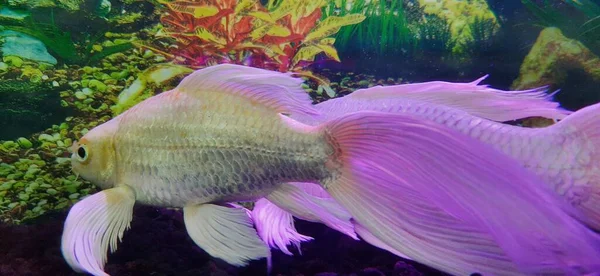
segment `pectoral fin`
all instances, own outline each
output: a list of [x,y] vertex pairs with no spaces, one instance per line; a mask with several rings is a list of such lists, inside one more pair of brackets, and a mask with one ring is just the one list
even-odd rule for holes
[[242,266],[247,265],[250,260],[255,260],[263,258],[270,258],[270,251],[266,244],[260,239],[256,231],[253,227],[252,221],[244,209],[240,208],[232,208],[211,204],[184,206],[184,220],[188,233],[196,244],[212,256],[222,259],[228,263],[237,266]]
[[107,251],[110,244],[111,253],[117,249],[117,244],[122,238],[124,231],[129,228],[132,218],[135,195],[132,189],[125,185],[99,192],[84,199],[73,206],[68,214],[63,232],[61,246],[62,253],[67,263],[77,272],[86,272],[95,275],[109,275],[102,271],[107,260]]

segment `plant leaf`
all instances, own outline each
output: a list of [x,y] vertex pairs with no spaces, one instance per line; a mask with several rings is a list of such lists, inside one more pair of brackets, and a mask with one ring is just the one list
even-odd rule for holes
[[202,18],[211,16],[215,15],[220,11],[217,7],[210,5],[205,5],[201,3],[190,2],[184,1],[177,1],[165,3],[169,8],[173,10],[178,12],[192,15],[195,18]]
[[261,11],[251,11],[253,12],[249,12],[248,15],[266,22],[273,23],[273,25],[276,21],[269,13]]
[[291,33],[289,29],[283,26],[279,25],[272,25],[267,32],[267,35],[271,36],[282,37],[286,37],[290,35],[291,35]]
[[319,44],[324,45],[332,45],[334,44],[336,39],[331,37],[327,38],[324,38],[320,40]]
[[261,38],[266,35],[272,25],[268,24],[265,24],[255,29],[250,33],[250,38],[251,36],[252,40],[257,40]]
[[278,20],[287,15],[294,9],[298,1],[294,0],[283,0],[274,11],[271,12],[271,16],[274,20]]
[[[303,35],[303,37],[307,35],[314,28],[316,24],[319,20],[320,17],[321,19],[322,14],[320,9],[316,9],[310,14],[299,19],[297,22],[293,23],[294,28],[294,32]],[[291,20],[293,21],[293,17]]]
[[325,54],[329,57],[333,59],[338,62],[340,62],[340,59],[338,55],[337,51],[333,46],[325,44],[317,44],[316,47],[317,47],[324,51]]
[[275,45],[268,45],[252,42],[244,42],[235,47],[235,49],[246,49],[250,48],[259,49],[263,50],[269,56],[281,55],[285,55],[285,53],[279,46]]
[[215,43],[220,45],[224,45],[228,42],[222,37],[217,36],[212,33],[206,29],[202,27],[197,27],[195,30],[195,36],[203,40]]
[[317,40],[327,37],[336,33],[340,30],[341,27],[348,25],[356,24],[362,22],[366,17],[361,14],[350,14],[342,17],[336,16],[331,16],[320,22],[313,30],[313,31],[306,36],[304,43],[308,43]]
[[234,14],[237,15],[245,13],[252,9],[256,4],[256,0],[243,0],[237,4],[234,11]]
[[320,48],[316,46],[310,45],[302,47],[296,54],[295,54],[291,64],[293,68],[299,61],[305,60],[303,61],[313,61],[316,55],[324,51]]

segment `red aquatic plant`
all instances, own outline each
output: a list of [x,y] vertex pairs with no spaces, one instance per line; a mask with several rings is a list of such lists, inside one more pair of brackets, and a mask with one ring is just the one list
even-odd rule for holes
[[365,17],[361,14],[353,14],[342,17],[332,16],[320,21],[322,8],[328,1],[316,0],[282,0],[274,8],[268,9],[256,0],[193,0],[185,1],[162,2],[165,8],[161,21],[164,26],[163,34],[174,39],[177,45],[169,51],[175,56],[183,57],[186,64],[199,67],[215,63],[234,63],[282,71],[297,71],[313,61],[316,55],[323,51],[328,57],[340,61],[333,45],[334,39],[328,37],[334,34],[343,26],[361,22]]

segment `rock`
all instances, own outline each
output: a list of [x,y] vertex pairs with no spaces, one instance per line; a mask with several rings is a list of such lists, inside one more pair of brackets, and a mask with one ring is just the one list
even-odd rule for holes
[[20,77],[24,80],[28,80],[29,82],[36,83],[41,82],[43,79],[43,74],[41,70],[37,68],[34,68],[30,66],[26,66],[22,69],[21,73],[22,72]]
[[511,89],[518,90],[539,87],[547,85],[559,86],[564,83],[568,75],[568,71],[574,68],[579,68],[588,76],[590,80],[600,82],[600,58],[593,53],[579,41],[565,37],[559,29],[554,27],[550,27],[543,30],[539,35],[535,43],[523,62],[521,66],[518,78],[512,84]]
[[4,31],[0,31],[0,36],[5,40],[0,49],[3,56],[17,56],[22,58],[39,62],[43,62],[54,65],[57,61],[53,56],[49,54],[45,44],[31,36],[22,33],[9,30]]
[[7,55],[3,57],[3,61],[8,64],[15,67],[19,68],[23,66],[23,61],[20,57],[16,56],[11,56]]
[[369,85],[369,81],[367,80],[360,80],[358,83],[358,85],[362,88],[367,88]]
[[142,57],[146,59],[148,59],[154,56],[154,53],[150,50],[146,50],[143,55]]
[[32,147],[32,142],[27,139],[23,137],[21,137],[17,139],[17,142],[21,148],[28,149]]
[[111,2],[107,0],[101,0],[96,10],[96,13],[101,16],[105,16],[109,14],[112,6]]
[[54,137],[54,136],[47,134],[41,134],[40,136],[39,134],[38,140],[40,141],[44,141],[53,142],[57,140],[59,140]]
[[78,91],[75,93],[75,97],[80,100],[83,100],[87,98],[87,97],[82,91]]
[[14,184],[10,182],[6,182],[0,185],[0,191],[8,190],[12,188],[12,184]]
[[160,64],[151,67],[139,74],[137,79],[127,88],[119,94],[117,104],[111,107],[116,116],[132,106],[143,100],[142,94],[149,84],[157,86],[161,86],[178,76],[191,73],[193,70],[184,66],[169,64]]
[[184,66],[169,64],[163,64],[152,67],[147,70],[143,72],[148,82],[152,82],[157,86],[162,84],[170,80],[179,75],[191,73],[193,70]]
[[88,86],[90,88],[95,89],[100,92],[106,92],[107,86],[102,82],[98,80],[93,79],[89,81]]
[[56,58],[49,54],[45,46],[42,42],[31,36],[18,32],[10,30],[6,30],[4,31],[0,31],[0,35],[4,40],[4,42],[0,48],[0,50],[4,56],[16,56],[21,58],[55,65],[57,62]]
[[529,118],[523,119],[520,125],[524,127],[535,128],[541,128],[549,126],[555,124],[554,120],[546,118],[538,117],[531,117],[533,118]]
[[30,197],[29,194],[23,193],[22,193],[18,195],[19,199],[24,200],[22,201],[27,201],[29,198]]
[[88,87],[84,88],[81,91],[83,94],[89,97],[93,95],[94,91]]
[[379,270],[375,268],[366,268],[361,272],[360,271],[359,276],[385,276],[385,274]]
[[393,274],[394,275],[412,276],[423,275],[416,268],[409,264],[403,261],[399,261],[394,265]]
[[22,23],[26,17],[30,15],[31,14],[21,11],[13,10],[7,7],[2,7],[0,10],[0,23],[10,25],[8,24],[13,25],[22,24]]
[[56,7],[64,9],[68,11],[76,11],[80,10],[80,5],[86,1],[84,0],[8,0],[8,5],[18,7],[23,7],[31,9],[40,8],[54,8]]
[[499,26],[498,21],[494,13],[490,8],[486,0],[472,0],[468,1],[460,0],[446,0],[442,1],[422,0],[418,0],[419,3],[425,14],[435,15],[447,21],[450,27],[452,37],[456,42],[452,50],[453,52],[458,53],[464,52],[464,45],[473,40],[473,37],[469,25],[473,23],[477,18],[485,20],[491,20],[498,28]]

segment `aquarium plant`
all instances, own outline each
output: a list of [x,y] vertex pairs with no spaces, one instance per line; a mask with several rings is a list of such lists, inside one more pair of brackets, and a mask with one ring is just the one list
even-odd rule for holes
[[409,27],[409,23],[406,16],[403,1],[376,1],[358,0],[354,1],[344,0],[330,1],[325,9],[323,17],[335,15],[343,16],[347,14],[361,13],[366,15],[366,19],[359,24],[348,26],[341,29],[336,36],[336,46],[342,50],[347,51],[365,50],[372,51],[380,56],[387,55],[390,51],[397,54],[408,49],[412,49],[415,45],[416,37]]
[[342,16],[346,14],[360,13],[365,15],[366,19],[361,23],[342,27],[336,36],[335,46],[341,56],[356,63],[360,67],[366,67],[376,71],[389,72],[405,66],[401,64],[427,64],[433,59],[440,61],[452,55],[452,50],[455,44],[448,21],[434,14],[425,14],[419,4],[413,1],[347,0],[330,1],[330,3],[324,10],[324,17],[335,15]]
[[[564,0],[550,1],[546,0],[539,4],[531,0],[521,0],[525,7],[538,19],[536,24],[545,27],[558,27],[563,33],[567,37],[581,41],[582,43],[596,54],[600,54],[600,5],[597,4],[590,0]],[[570,9],[555,7],[561,2],[566,3]]]
[[468,25],[472,39],[464,43],[465,51],[472,57],[474,57],[488,53],[504,43],[498,39],[502,38],[507,38],[502,36],[505,33],[500,33],[501,27],[499,23],[488,18],[480,17],[475,17]]
[[234,1],[230,0],[204,0],[202,1],[161,1],[166,12],[160,20],[164,26],[163,35],[174,39],[177,46],[168,50],[172,55],[183,57],[184,63],[195,67],[199,67],[217,63],[236,63],[282,71],[300,71],[312,62],[318,54],[323,53],[332,60],[340,61],[337,52],[333,45],[336,40],[332,36],[344,26],[358,23],[364,20],[365,16],[361,14],[351,14],[322,18],[322,9],[328,1],[314,0],[307,1],[293,0],[269,1],[265,6],[255,0]]

